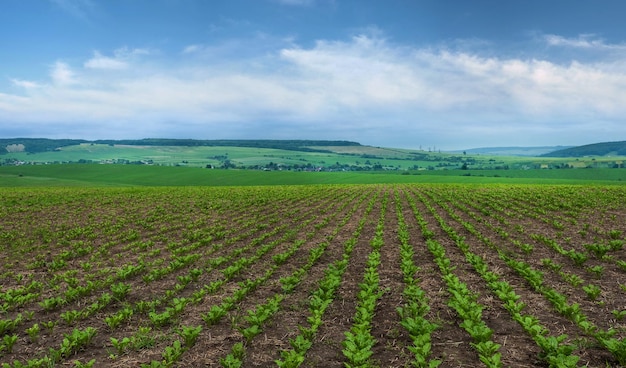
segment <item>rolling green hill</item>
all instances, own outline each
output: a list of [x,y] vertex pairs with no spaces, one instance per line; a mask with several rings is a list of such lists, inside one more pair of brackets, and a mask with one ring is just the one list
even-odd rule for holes
[[174,166],[189,166],[219,168],[236,168],[270,170],[331,171],[392,170],[459,168],[465,165],[473,165],[494,167],[508,165],[501,159],[494,159],[487,156],[475,157],[436,152],[366,146],[355,142],[343,141],[287,140],[217,140],[213,141],[160,139],[128,140],[73,141],[69,140],[35,140],[7,139],[0,141],[0,146],[5,148],[0,156],[0,164],[101,163],[144,164]]
[[619,141],[615,142],[607,142],[591,144],[563,149],[541,155],[544,157],[574,157],[597,156],[622,156],[626,155],[626,141]]
[[[314,140],[209,140],[183,139],[151,138],[136,140],[101,140],[63,139],[31,138],[12,138],[8,139],[0,139],[0,147],[5,147],[7,151],[35,153],[41,152],[54,151],[64,147],[83,144],[100,145],[107,145],[112,146],[116,145],[131,146],[148,146],[152,147],[159,146],[182,147],[239,147],[264,148],[303,151],[324,151],[322,147],[331,146],[360,146],[358,142],[344,141]],[[311,147],[320,147],[316,149]]]
[[475,148],[458,151],[453,151],[456,153],[466,152],[468,154],[495,155],[508,156],[533,156],[535,157],[559,150],[570,148],[569,146],[537,146],[535,147],[493,147]]
[[[452,176],[475,176],[526,177],[525,172],[536,170],[556,170],[550,177],[567,177],[573,174],[566,174],[563,169],[623,169],[626,157],[558,157],[506,156],[495,154],[465,152],[453,153],[369,146],[348,141],[290,140],[212,140],[149,139],[116,141],[112,140],[90,141],[78,140],[27,139],[0,139],[0,166],[52,166],[51,170],[70,170],[57,164],[107,164],[115,166],[128,166],[130,171],[139,166],[162,166],[219,169],[236,169],[248,171],[315,172],[358,172],[420,174],[435,172],[444,177],[450,171]],[[588,176],[578,172],[576,176]],[[498,174],[485,174],[493,171]],[[624,170],[618,170],[621,176]],[[535,177],[547,176],[543,174]]]

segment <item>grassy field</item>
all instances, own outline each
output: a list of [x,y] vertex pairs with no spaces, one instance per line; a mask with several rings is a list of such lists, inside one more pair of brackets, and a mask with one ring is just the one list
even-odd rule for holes
[[566,165],[579,168],[590,167],[602,168],[611,166],[618,162],[625,162],[625,157],[589,157],[576,159],[509,156],[469,155],[366,146],[329,146],[308,148],[323,150],[328,152],[309,152],[263,148],[233,147],[144,146],[136,146],[93,144],[81,144],[61,148],[55,151],[34,153],[18,152],[3,153],[0,158],[5,161],[15,160],[29,163],[106,162],[117,162],[121,160],[128,162],[149,162],[157,165],[199,167],[213,166],[222,167],[227,159],[230,164],[240,168],[276,165],[287,167],[305,166],[329,168],[333,166],[367,168],[373,167],[402,170],[458,168],[465,164],[474,169],[482,169],[507,167],[514,169],[538,168],[542,166],[554,167]]
[[[310,164],[315,166],[330,165],[337,163],[344,165],[364,165],[368,158],[361,158],[362,155],[376,155],[380,158],[370,160],[385,166],[392,166],[409,167],[409,162],[401,162],[410,156],[406,154],[387,149],[379,149],[372,147],[357,147],[348,152],[343,147],[313,147],[311,148],[328,149],[336,148],[339,152],[308,152],[263,148],[233,147],[141,146],[125,146],[117,145],[113,146],[97,144],[82,144],[80,145],[64,147],[57,151],[33,154],[21,153],[12,153],[4,156],[28,162],[77,162],[81,160],[85,160],[98,162],[123,159],[130,161],[150,161],[160,165],[178,165],[203,167],[207,165],[220,166],[226,158],[239,167],[266,165],[271,162],[283,165],[301,165]],[[410,162],[411,166],[420,162]]]
[[264,185],[344,184],[399,183],[456,183],[479,184],[499,183],[520,184],[602,184],[621,185],[626,184],[626,169],[579,169],[557,170],[450,170],[395,172],[380,171],[374,172],[306,172],[208,169],[193,167],[174,167],[138,165],[58,164],[47,165],[0,166],[0,186],[8,187],[17,186],[190,186],[239,186]]
[[[576,160],[427,154],[414,161],[415,152],[373,147],[333,147],[331,153],[224,147],[134,147],[85,145],[39,154],[16,153],[21,160],[64,161],[150,160],[161,165],[75,163],[36,165],[0,166],[0,331],[0,365],[8,368],[62,366],[89,367],[143,367],[250,366],[307,367],[474,366],[617,367],[626,365],[626,311],[622,302],[626,289],[625,169],[602,168],[616,158]],[[279,170],[207,169],[206,164],[219,166],[226,158],[240,166],[274,163],[365,164],[365,159],[395,170],[316,172]],[[528,169],[566,163],[587,169]],[[443,169],[460,161],[469,163],[470,170]],[[526,169],[475,169],[481,166],[507,165]],[[406,170],[416,164],[433,170]]]

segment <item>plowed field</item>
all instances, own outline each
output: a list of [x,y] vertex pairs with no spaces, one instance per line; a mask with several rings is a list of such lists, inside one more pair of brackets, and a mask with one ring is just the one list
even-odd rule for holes
[[0,362],[6,367],[92,366],[97,367],[345,367],[502,367],[617,367],[626,365],[626,188],[594,186],[325,185],[307,186],[105,189],[0,189]]

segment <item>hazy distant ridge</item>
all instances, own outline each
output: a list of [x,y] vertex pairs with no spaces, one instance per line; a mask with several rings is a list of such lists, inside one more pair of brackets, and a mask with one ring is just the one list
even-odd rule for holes
[[511,156],[540,156],[554,151],[561,150],[565,148],[569,148],[569,146],[539,146],[537,147],[489,147],[475,148],[457,151],[453,151],[453,153],[460,153],[464,152],[470,154],[494,155]]
[[[310,147],[347,146],[360,146],[361,144],[357,142],[338,140],[267,140],[263,139],[253,140],[236,140],[232,139],[214,140],[180,139],[158,138],[148,138],[136,140],[102,140],[64,139],[30,138],[11,138],[9,139],[0,139],[0,147],[5,147],[13,145],[24,145],[24,152],[34,153],[52,151],[58,148],[86,143],[118,145],[147,146],[184,146],[188,147],[209,146],[245,147],[256,148],[268,148],[301,151],[323,151],[323,149]],[[6,151],[1,150],[0,153],[6,153]]]
[[615,142],[607,142],[584,145],[560,150],[544,154],[541,156],[548,157],[573,157],[596,156],[603,156],[610,155],[621,156],[626,155],[626,141],[619,141]]

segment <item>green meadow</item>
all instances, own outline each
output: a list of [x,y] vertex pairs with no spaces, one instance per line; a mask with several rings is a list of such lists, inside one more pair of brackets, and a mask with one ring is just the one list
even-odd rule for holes
[[86,143],[58,148],[53,151],[32,153],[26,152],[10,152],[0,155],[0,161],[15,160],[33,164],[48,163],[69,163],[84,162],[97,163],[126,162],[148,162],[155,165],[174,166],[203,167],[207,166],[222,167],[227,160],[232,167],[245,168],[272,165],[287,167],[307,166],[328,168],[334,166],[368,169],[374,168],[390,170],[435,169],[456,169],[465,164],[472,169],[492,169],[499,168],[524,169],[544,167],[560,167],[564,166],[580,168],[591,167],[609,167],[618,162],[623,162],[626,157],[609,157],[559,158],[451,153],[426,150],[416,150],[387,148],[368,146],[312,146],[307,148],[318,151],[301,151],[281,149],[223,146],[141,146],[98,144]]
[[386,149],[376,149],[372,147],[361,147],[352,153],[338,152],[307,152],[265,148],[205,146],[194,147],[184,146],[134,146],[95,144],[82,144],[71,146],[63,147],[55,151],[32,154],[24,152],[17,152],[4,155],[5,158],[14,158],[25,162],[50,163],[87,161],[96,162],[103,162],[120,160],[135,161],[149,161],[159,165],[176,166],[205,167],[206,165],[221,166],[226,158],[238,167],[244,167],[260,165],[266,165],[271,162],[283,165],[299,165],[310,164],[316,166],[334,164],[338,162],[345,165],[353,165],[364,164],[368,159],[361,156],[366,155],[379,157],[371,160],[387,166],[398,166],[400,160],[406,158],[406,154],[399,153]]
[[401,183],[417,183],[516,184],[590,184],[622,185],[626,183],[626,169],[579,169],[557,170],[450,170],[389,172],[383,171],[361,172],[306,172],[227,169],[209,169],[194,167],[176,167],[143,165],[99,164],[52,164],[46,165],[0,166],[0,186],[7,187],[80,186],[232,186],[277,185],[342,184]]
[[81,186],[221,186],[395,183],[457,183],[480,184],[498,183],[523,184],[625,184],[626,170],[612,167],[623,166],[626,157],[606,156],[571,158],[557,158],[455,153],[444,153],[436,151],[387,148],[358,145],[334,146],[306,146],[299,150],[230,146],[142,146],[134,145],[83,143],[40,152],[7,152],[0,156],[0,187]]

